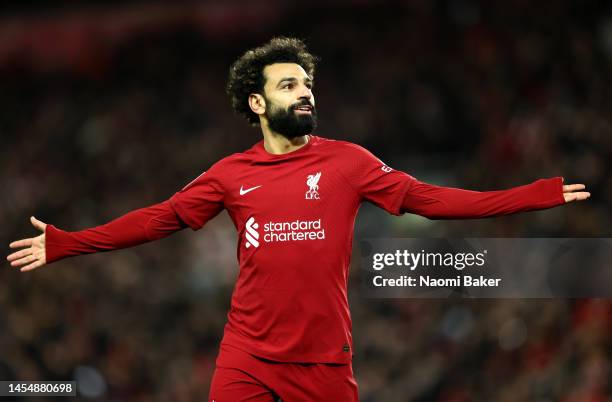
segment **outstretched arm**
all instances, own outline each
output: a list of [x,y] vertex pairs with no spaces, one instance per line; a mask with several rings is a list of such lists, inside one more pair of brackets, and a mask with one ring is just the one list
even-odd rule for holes
[[52,225],[48,225],[31,216],[31,222],[35,228],[44,233],[36,237],[19,240],[11,243],[9,247],[22,249],[9,255],[7,259],[15,267],[22,267],[21,271],[28,271],[67,257],[84,254],[126,248],[165,237],[177,231],[187,227],[175,213],[169,201],[164,202],[130,212],[104,225],[75,232],[69,232],[61,230]]
[[461,219],[490,217],[510,214],[527,211],[550,208],[570,202],[584,200],[589,197],[591,193],[580,191],[585,189],[584,184],[563,185],[563,178],[556,177],[548,179],[541,179],[529,184],[505,190],[480,192],[446,187],[437,186],[421,182],[415,179],[407,190],[401,206],[401,212],[409,212],[424,216],[431,219]]

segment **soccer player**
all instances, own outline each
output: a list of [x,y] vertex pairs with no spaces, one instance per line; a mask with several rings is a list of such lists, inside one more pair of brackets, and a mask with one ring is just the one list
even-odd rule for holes
[[261,47],[248,51],[231,66],[227,88],[234,110],[262,129],[263,139],[248,150],[223,158],[165,201],[127,214],[101,226],[74,232],[64,231],[31,216],[31,224],[43,234],[11,243],[10,248],[22,248],[8,256],[11,265],[29,271],[70,256],[125,248],[162,238],[187,227],[197,231],[223,210],[227,210],[238,232],[237,256],[240,269],[212,381],[209,400],[219,402],[258,401],[358,401],[358,392],[351,365],[353,345],[347,293],[347,284],[355,218],[361,202],[368,201],[397,216],[409,211],[432,219],[481,218],[554,207],[590,197],[583,184],[564,185],[561,177],[541,179],[529,184],[502,191],[479,192],[431,185],[386,165],[362,147],[348,142],[328,139],[313,135],[317,122],[313,84],[316,59],[299,39],[276,38]]

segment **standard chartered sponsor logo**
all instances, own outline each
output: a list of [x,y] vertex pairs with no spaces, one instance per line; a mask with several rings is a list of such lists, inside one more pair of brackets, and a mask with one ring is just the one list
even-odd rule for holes
[[245,236],[247,240],[246,242],[246,246],[248,249],[251,245],[256,248],[259,247],[259,234],[257,230],[259,226],[254,217],[247,219]]
[[[325,240],[325,230],[322,224],[321,218],[314,220],[305,220],[283,221],[278,222],[270,221],[263,225],[263,240],[265,243],[295,241],[316,240]],[[259,226],[254,217],[250,217],[247,221],[245,234],[246,240],[245,244],[247,248],[252,247],[259,247],[259,242],[260,234],[258,230]]]
[[298,220],[287,222],[269,222],[264,224],[264,242],[270,242],[301,241],[304,240],[320,240],[325,239],[325,230],[322,226],[321,218],[312,221],[302,220]]

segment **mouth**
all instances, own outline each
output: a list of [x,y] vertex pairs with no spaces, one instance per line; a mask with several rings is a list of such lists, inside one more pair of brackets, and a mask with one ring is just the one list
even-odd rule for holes
[[313,108],[312,106],[308,105],[299,105],[295,107],[294,108],[294,109],[297,113],[302,114],[312,114]]

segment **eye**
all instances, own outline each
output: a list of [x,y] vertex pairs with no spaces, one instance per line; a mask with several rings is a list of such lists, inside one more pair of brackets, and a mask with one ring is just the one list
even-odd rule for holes
[[281,89],[289,89],[293,88],[293,84],[289,83],[283,85],[282,84]]

